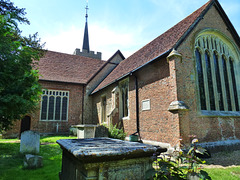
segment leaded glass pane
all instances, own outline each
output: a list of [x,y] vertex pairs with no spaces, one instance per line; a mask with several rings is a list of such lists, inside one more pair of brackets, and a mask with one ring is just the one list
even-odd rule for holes
[[47,96],[43,96],[42,99],[41,115],[41,120],[46,120],[47,116],[47,111],[48,97]]
[[199,90],[200,98],[201,108],[202,110],[206,110],[206,102],[205,93],[204,82],[203,73],[202,64],[201,55],[198,49],[195,50],[196,62],[198,77]]
[[67,120],[67,101],[68,101],[67,97],[63,97],[62,100],[62,119],[60,120]]
[[217,86],[218,98],[220,111],[224,111],[223,97],[222,90],[222,85],[220,75],[219,60],[217,55],[215,51],[213,55],[214,63],[215,70],[216,76],[216,80]]
[[48,114],[48,120],[53,120],[54,110],[54,96],[50,96],[49,101]]
[[229,60],[230,64],[230,68],[232,81],[234,94],[235,103],[236,111],[239,111],[239,104],[238,99],[237,88],[235,76],[235,72],[234,68],[233,61],[230,57],[230,62]]
[[61,102],[61,97],[56,97],[55,111],[55,120],[60,120],[60,116]]
[[226,62],[226,58],[225,60],[224,56],[222,56],[222,61],[223,69],[225,84],[226,93],[227,101],[228,111],[232,111],[231,99],[230,90],[229,84],[228,73]]
[[207,73],[208,85],[209,92],[210,106],[211,110],[216,110],[215,105],[214,91],[213,89],[212,74],[210,59],[208,52],[205,52],[205,56],[206,68]]

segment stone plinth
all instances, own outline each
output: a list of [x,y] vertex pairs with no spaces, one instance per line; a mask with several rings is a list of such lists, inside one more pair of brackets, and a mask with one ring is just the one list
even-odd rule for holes
[[87,124],[85,125],[75,125],[71,127],[76,128],[77,128],[77,136],[79,139],[86,138],[93,138],[95,137],[95,133],[96,129],[98,126],[99,125],[93,125]]
[[116,139],[104,138],[92,138],[90,139],[80,139],[58,140],[57,142],[61,147],[63,151],[62,164],[62,170],[60,174],[60,179],[80,179],[78,180],[87,179],[113,179],[117,180],[126,179],[144,179],[146,171],[152,168],[152,161],[151,157],[157,148],[151,145],[144,144],[136,142],[132,142],[124,141]]

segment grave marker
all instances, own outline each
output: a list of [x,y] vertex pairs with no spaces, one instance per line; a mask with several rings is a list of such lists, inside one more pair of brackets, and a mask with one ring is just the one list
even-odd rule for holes
[[39,153],[40,145],[40,137],[39,133],[32,131],[26,131],[22,133],[21,136],[20,152],[24,154],[37,154]]

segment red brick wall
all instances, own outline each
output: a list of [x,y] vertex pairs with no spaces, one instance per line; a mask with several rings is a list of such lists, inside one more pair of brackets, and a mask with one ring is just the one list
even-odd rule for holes
[[[37,131],[41,133],[48,133],[46,134],[52,133],[56,133],[56,127],[58,122],[58,126],[59,124],[58,131],[60,133],[68,133],[69,131],[69,127],[72,125],[80,124],[80,121],[82,117],[82,93],[83,87],[82,85],[65,83],[50,82],[44,81],[40,81],[41,84],[43,88],[47,89],[69,91],[69,96],[68,117],[68,121],[63,122],[59,121],[40,121],[40,104],[39,106],[35,112],[36,113],[28,114],[31,118],[31,130]],[[21,121],[16,121],[16,122],[13,127],[12,130],[8,131],[5,136],[18,136],[20,131],[20,129]]]
[[[174,61],[167,63],[166,58],[157,60],[152,64],[145,67],[140,70],[135,74],[138,78],[139,94],[139,109],[140,129],[141,139],[171,143],[174,145],[177,143],[180,135],[179,129],[179,125],[178,114],[172,114],[167,110],[169,106],[172,101],[176,100],[176,88],[174,67],[175,67]],[[116,105],[118,109],[114,116],[112,118],[113,123],[117,123],[122,122],[125,131],[129,135],[137,131],[136,122],[136,101],[135,80],[135,76],[129,76],[129,118],[122,120],[119,115],[120,111],[119,107],[120,93],[118,92]],[[99,123],[101,118],[101,96],[105,95],[107,99],[107,114],[109,114],[112,106],[112,91],[117,84],[114,84],[104,89],[97,93],[93,97],[93,116]],[[145,99],[150,99],[151,106],[151,110],[142,111],[142,100],[147,100]]]
[[181,135],[185,142],[189,142],[189,135],[196,135],[200,142],[209,142],[225,140],[230,139],[240,139],[240,117],[230,117],[218,116],[214,117],[206,116],[202,116],[199,107],[199,101],[197,97],[197,88],[196,81],[197,83],[196,72],[194,54],[194,45],[195,39],[199,32],[206,29],[216,29],[227,37],[234,42],[234,40],[231,34],[226,25],[218,13],[214,6],[212,7],[205,16],[191,33],[185,40],[177,50],[177,51],[183,55],[182,63],[176,61],[177,83],[177,88],[178,100],[184,101],[190,108],[189,112],[181,112],[179,115],[180,119]]
[[[150,65],[148,65],[140,70],[136,75],[138,79],[139,95],[139,108],[140,130],[140,134],[142,139],[170,143],[173,145],[178,142],[179,136],[179,130],[178,115],[170,113],[167,109],[172,101],[176,100],[176,86],[175,82],[174,61],[167,63],[167,61],[164,57],[164,59],[159,59]],[[124,120],[124,126],[126,130],[129,134],[136,132],[136,100],[135,81],[135,77],[131,76],[130,79],[129,100],[130,120]],[[142,100],[150,99],[150,110],[142,110]]]

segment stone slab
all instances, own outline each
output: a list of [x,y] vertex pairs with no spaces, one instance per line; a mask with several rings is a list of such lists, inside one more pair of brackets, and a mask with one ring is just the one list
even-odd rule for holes
[[151,145],[134,142],[125,141],[117,139],[113,139],[104,137],[100,138],[78,139],[66,139],[58,140],[57,142],[61,147],[62,149],[67,151],[77,158],[81,161],[97,161],[95,160],[101,161],[103,158],[105,161],[109,160],[125,158],[144,157],[148,157],[152,155],[157,149],[156,147]]
[[37,154],[39,153],[40,145],[40,137],[39,133],[32,131],[26,131],[21,134],[21,135],[20,152],[24,154]]
[[103,138],[77,139],[68,139],[58,140],[57,142],[61,147],[63,151],[62,160],[62,168],[59,176],[61,180],[65,180],[66,179],[70,180],[97,179],[110,179],[121,180],[126,178],[130,180],[139,179],[145,179],[146,172],[150,169],[152,169],[152,163],[153,159],[151,158],[153,154],[157,149],[157,147],[150,145],[144,144],[137,142],[133,142],[125,141],[117,139],[106,138],[102,137]]

